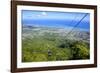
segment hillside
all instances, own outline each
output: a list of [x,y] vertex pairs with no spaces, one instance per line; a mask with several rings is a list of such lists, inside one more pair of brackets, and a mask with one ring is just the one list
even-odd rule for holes
[[81,30],[75,30],[69,34],[70,30],[71,30],[70,28],[66,29],[59,28],[43,27],[26,26],[23,26],[22,35],[22,61],[25,62],[34,62],[47,61],[51,61],[68,60],[72,60],[85,59],[89,59],[89,37],[90,39],[89,35],[89,32]]

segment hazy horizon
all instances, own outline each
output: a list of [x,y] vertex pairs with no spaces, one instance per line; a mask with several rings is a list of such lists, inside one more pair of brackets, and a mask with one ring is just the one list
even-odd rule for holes
[[[89,13],[85,13],[73,12],[57,12],[45,11],[41,11],[27,10],[22,10],[22,24],[25,25],[33,26],[44,27],[48,27],[63,28],[70,28],[75,26],[83,17],[85,18],[83,19],[76,28],[81,29],[88,31],[90,30],[90,14]],[[85,17],[84,16],[86,15],[86,17]]]

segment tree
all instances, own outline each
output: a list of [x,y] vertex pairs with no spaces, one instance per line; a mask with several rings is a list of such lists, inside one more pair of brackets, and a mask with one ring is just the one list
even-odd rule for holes
[[[82,42],[81,43],[79,42],[75,42],[72,47],[72,51],[73,57],[72,59],[89,59],[89,53],[90,55],[89,50],[86,46],[88,46]],[[84,44],[84,45],[83,46],[83,44]]]

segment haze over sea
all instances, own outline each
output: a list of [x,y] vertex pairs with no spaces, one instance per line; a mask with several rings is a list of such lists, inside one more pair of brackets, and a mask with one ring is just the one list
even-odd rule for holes
[[[90,14],[89,13],[85,13],[73,12],[56,12],[44,11],[40,11],[26,10],[22,10],[22,24],[25,25],[39,27],[50,27],[59,28],[63,28],[67,29],[72,27],[72,28],[79,22],[80,22],[76,28],[79,29],[87,31],[91,30],[90,29]],[[84,19],[82,19],[83,18],[84,16]],[[81,22],[81,18],[82,20]]]

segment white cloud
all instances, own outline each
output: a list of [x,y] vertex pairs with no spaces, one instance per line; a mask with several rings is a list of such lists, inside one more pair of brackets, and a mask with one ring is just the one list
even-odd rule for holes
[[47,13],[46,12],[42,12],[42,13],[43,16],[47,16]]
[[47,13],[45,12],[41,12],[41,13],[37,15],[37,17],[46,16],[47,16]]

